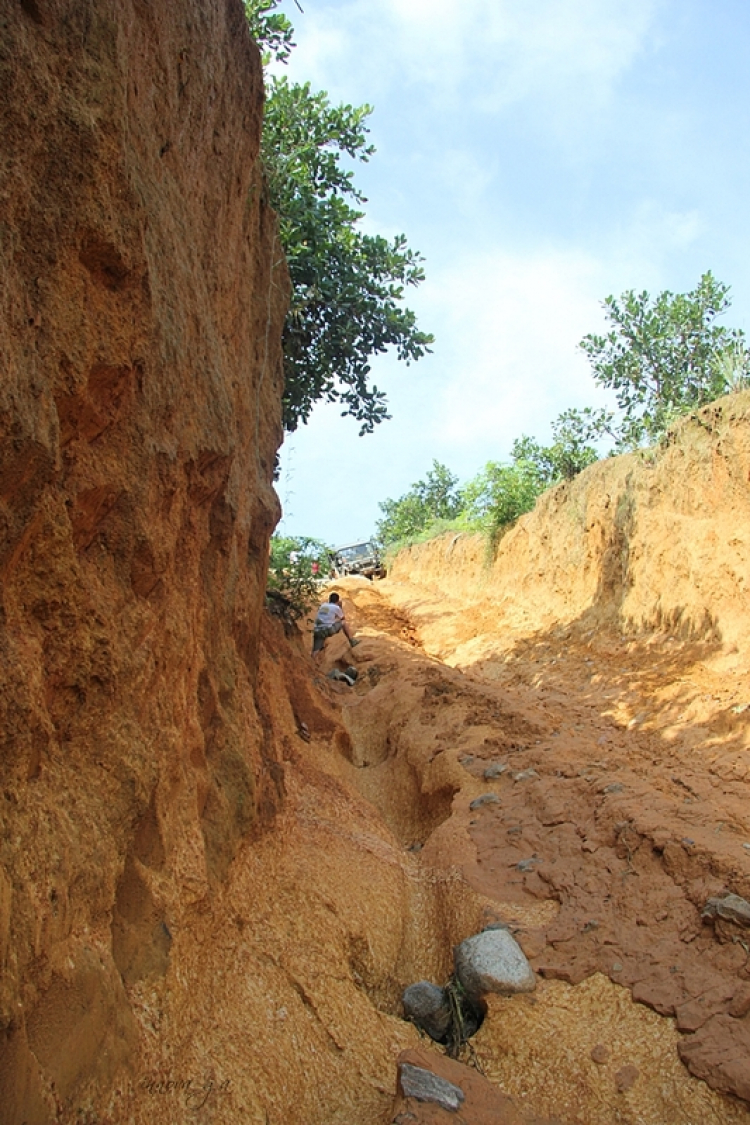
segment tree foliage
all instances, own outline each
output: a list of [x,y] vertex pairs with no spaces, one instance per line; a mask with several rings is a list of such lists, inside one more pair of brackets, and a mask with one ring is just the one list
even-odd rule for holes
[[525,463],[534,469],[542,489],[564,480],[571,480],[585,468],[600,458],[591,441],[609,430],[612,423],[612,412],[587,408],[583,410],[570,409],[562,413],[552,425],[553,444],[544,447],[535,439],[524,435],[513,442],[512,457],[515,464]]
[[522,458],[510,464],[492,461],[487,462],[484,468],[462,490],[463,509],[469,523],[492,535],[499,529],[509,527],[523,514],[532,509],[538,496],[544,487],[538,469],[531,461]]
[[569,480],[598,459],[597,450],[588,443],[591,432],[607,425],[611,419],[609,412],[588,410],[582,411],[569,410],[563,413],[552,426],[554,442],[546,447],[531,437],[523,436],[513,443],[511,463],[489,461],[479,473],[462,488],[458,488],[458,479],[447,467],[436,460],[424,479],[417,482],[399,499],[388,499],[378,504],[384,516],[377,524],[377,535],[385,546],[411,540],[425,533],[441,530],[440,521],[450,521],[454,526],[485,531],[492,539],[531,509],[542,492],[563,480]]
[[477,525],[492,535],[512,525],[519,517],[533,508],[539,495],[548,488],[564,480],[570,480],[599,458],[596,449],[588,443],[597,416],[600,424],[606,420],[606,412],[568,410],[552,424],[553,443],[545,447],[535,439],[525,435],[515,440],[512,446],[510,463],[488,462],[482,471],[461,490],[463,512],[468,522]]
[[318,578],[314,572],[314,564],[318,565],[320,575],[327,575],[331,549],[321,541],[310,537],[294,537],[272,536],[266,591],[266,600],[269,609],[288,624],[296,622],[312,607],[318,596]]
[[[360,424],[360,434],[373,431],[374,425],[389,417],[383,392],[369,379],[371,358],[393,346],[407,364],[427,353],[434,337],[418,330],[414,313],[403,305],[405,288],[418,285],[424,278],[421,254],[408,248],[404,234],[390,240],[361,232],[359,224],[364,215],[359,207],[366,202],[344,160],[367,162],[375,150],[366,140],[371,106],[332,105],[325,92],[313,92],[309,84],[290,83],[286,77],[272,76],[268,79],[262,149],[271,202],[279,214],[280,236],[292,280],[292,299],[283,334],[285,384],[284,423],[288,432],[307,421],[316,401],[339,402]],[[278,62],[288,58],[293,33],[288,20],[274,12],[279,0],[246,0],[245,8],[254,36]]]
[[614,391],[623,416],[616,428],[618,449],[632,448],[660,437],[676,416],[714,399],[728,390],[727,365],[732,362],[735,375],[745,380],[750,370],[743,332],[714,324],[730,306],[729,287],[715,280],[708,271],[694,290],[683,295],[665,291],[653,298],[645,291],[637,294],[629,289],[618,299],[610,295],[603,303],[610,329],[605,336],[587,335],[579,344],[591,362],[595,382]]
[[263,63],[267,65],[272,60],[282,63],[286,62],[294,46],[292,24],[284,14],[275,12],[279,0],[244,0],[245,13],[256,41],[261,46]]
[[433,459],[433,466],[427,473],[425,479],[418,481],[399,500],[388,499],[378,504],[384,516],[377,524],[377,537],[385,545],[415,538],[437,520],[448,520],[457,516],[463,508],[462,499],[457,487],[459,479],[444,465]]

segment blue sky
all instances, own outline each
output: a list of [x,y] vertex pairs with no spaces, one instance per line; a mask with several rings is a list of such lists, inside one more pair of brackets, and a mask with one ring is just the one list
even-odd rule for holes
[[439,459],[465,483],[489,460],[507,460],[513,440],[524,433],[548,442],[551,422],[566,408],[607,403],[576,345],[586,333],[602,329],[602,298],[629,289],[687,291],[707,269],[732,288],[732,307],[721,323],[750,330],[749,190],[750,186],[750,7],[745,0],[375,0],[301,0],[304,14],[288,0],[281,5],[295,26],[297,46],[286,69],[292,79],[327,90],[332,100],[376,107],[369,126],[377,154],[355,174],[368,199],[366,229],[389,236],[403,232],[426,259],[426,282],[408,295],[421,327],[436,336],[433,354],[408,367],[388,355],[373,362],[373,379],[388,395],[392,419],[360,439],[357,424],[334,406],[318,406],[309,423],[285,439],[278,489],[284,512],[279,533],[313,536],[337,545],[371,534],[379,514],[378,501],[400,496]]

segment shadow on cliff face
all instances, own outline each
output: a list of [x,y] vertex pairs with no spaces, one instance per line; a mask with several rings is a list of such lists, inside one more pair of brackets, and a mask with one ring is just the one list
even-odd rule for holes
[[630,557],[633,543],[636,537],[637,498],[631,473],[626,476],[623,490],[618,497],[614,515],[606,530],[604,542],[600,546],[600,567],[596,590],[592,598],[590,607],[577,620],[570,623],[571,629],[584,632],[589,628],[600,628],[604,622],[611,628],[636,633],[646,630],[650,634],[662,632],[685,641],[703,641],[717,645],[721,644],[722,636],[717,615],[706,606],[696,615],[694,608],[676,604],[668,597],[666,607],[658,603],[636,620],[629,615],[625,605],[628,595],[636,580]]

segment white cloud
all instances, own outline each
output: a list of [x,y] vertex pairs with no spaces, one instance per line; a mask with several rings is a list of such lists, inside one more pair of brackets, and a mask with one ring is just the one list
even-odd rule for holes
[[548,440],[550,422],[568,406],[590,404],[597,394],[585,359],[576,346],[585,333],[599,328],[600,315],[597,303],[601,288],[601,264],[579,251],[552,250],[516,255],[499,251],[471,255],[442,275],[431,277],[427,307],[421,310],[424,321],[437,324],[448,342],[449,354],[439,353],[447,375],[431,414],[435,445],[464,446],[462,460],[472,454],[477,471],[484,460],[506,458],[513,439],[523,432]]
[[295,18],[305,75],[326,84],[334,76],[337,89],[353,81],[376,96],[398,76],[402,85],[421,86],[430,97],[453,98],[460,86],[475,108],[493,111],[525,101],[541,102],[558,112],[561,97],[574,99],[576,105],[605,97],[612,83],[631,65],[645,45],[660,0],[579,0],[419,0],[359,0],[317,11],[312,5]]

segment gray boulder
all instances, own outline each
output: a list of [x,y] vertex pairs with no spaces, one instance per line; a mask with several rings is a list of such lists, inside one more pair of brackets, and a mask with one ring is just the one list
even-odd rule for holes
[[399,1067],[401,1087],[405,1096],[412,1097],[424,1102],[433,1102],[450,1112],[457,1112],[466,1097],[459,1087],[440,1077],[426,1070],[403,1062]]
[[535,976],[521,948],[509,932],[504,929],[491,929],[482,932],[464,941],[454,949],[454,963],[456,976],[468,995],[476,997],[488,992],[500,993],[505,995],[533,991],[536,986]]
[[425,980],[406,987],[402,999],[405,1017],[428,1034],[433,1040],[441,1042],[447,1034],[451,1018],[450,1009],[444,989]]

